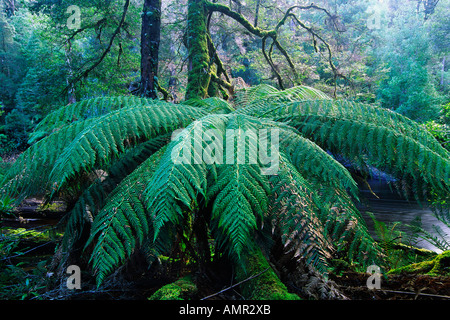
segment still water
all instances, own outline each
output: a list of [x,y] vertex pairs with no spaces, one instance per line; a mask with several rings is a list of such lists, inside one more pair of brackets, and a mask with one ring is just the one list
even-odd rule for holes
[[[395,192],[392,192],[388,185],[384,182],[376,181],[370,181],[371,188],[377,195],[379,199],[374,196],[367,190],[363,190],[362,193],[365,197],[363,204],[360,208],[367,223],[370,233],[375,236],[372,219],[365,212],[369,211],[374,214],[376,220],[384,222],[388,225],[397,222],[401,223],[396,227],[407,234],[411,234],[410,230],[405,225],[411,223],[417,216],[421,216],[422,227],[433,234],[437,234],[433,229],[433,225],[437,225],[445,232],[447,241],[450,240],[450,228],[436,218],[430,209],[414,201],[407,201],[398,196]],[[417,247],[428,249],[440,253],[441,251],[425,240],[418,239],[419,241],[411,244]]]

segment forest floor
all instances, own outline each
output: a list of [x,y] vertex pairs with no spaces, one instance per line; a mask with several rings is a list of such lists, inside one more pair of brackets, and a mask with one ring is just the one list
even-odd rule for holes
[[[7,246],[7,242],[0,243],[0,266],[0,299],[19,299],[44,298],[40,294],[44,287],[39,278],[47,275],[44,267],[50,263],[52,255],[55,249],[57,240],[61,235],[56,233],[46,234],[32,231],[44,226],[53,229],[64,211],[64,206],[60,203],[53,203],[51,207],[43,208],[40,199],[30,199],[19,208],[20,215],[15,218],[4,219],[0,220],[1,236],[16,232],[23,235],[11,248]],[[335,282],[338,289],[351,300],[450,300],[450,276],[441,276],[415,273],[386,274],[381,276],[381,289],[368,289],[366,283],[370,274],[345,271],[338,274],[331,274],[329,279]],[[148,298],[160,287],[177,279],[180,274],[180,268],[171,268],[172,272],[145,272],[128,282],[126,286],[117,286],[113,284],[103,291],[95,292],[93,282],[88,290],[82,290],[74,294],[67,292],[68,296],[57,296],[63,299],[87,299],[91,300],[102,299],[143,300]],[[196,275],[196,284],[198,289],[192,299],[197,300],[213,295],[208,300],[239,300],[243,299],[238,286],[233,286],[233,276],[226,266],[219,263],[211,266]]]
[[340,276],[333,275],[331,279],[337,283],[341,292],[351,300],[441,300],[445,299],[450,301],[450,277],[446,276],[434,276],[419,274],[411,274],[387,275],[382,278],[380,289],[368,289],[366,283],[369,275],[365,273],[346,272]]

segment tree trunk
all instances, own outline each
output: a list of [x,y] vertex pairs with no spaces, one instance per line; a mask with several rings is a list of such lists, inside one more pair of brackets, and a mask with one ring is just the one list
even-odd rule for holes
[[[293,293],[288,292],[287,288],[280,280],[264,256],[260,248],[254,245],[251,251],[244,255],[243,255],[241,263],[236,263],[237,274],[236,275],[238,281],[242,281],[244,282],[240,285],[242,293],[246,299],[253,300],[300,300],[299,296]],[[250,280],[246,281],[251,277],[255,277]]]
[[257,0],[256,5],[255,13],[254,26],[257,27],[258,23],[259,12],[261,0]]
[[210,70],[210,56],[208,51],[207,30],[207,11],[204,0],[188,0],[188,12],[187,33],[186,42],[188,50],[189,67],[188,72],[188,82],[186,92],[186,100],[196,98],[201,99],[206,98],[211,77]]
[[68,46],[66,45],[65,49],[66,63],[68,70],[68,78],[67,76],[66,81],[68,88],[68,104],[71,104],[76,103],[76,98],[75,85],[74,83],[70,83],[70,79],[72,79],[73,75],[73,71],[71,63],[71,45],[70,40]]
[[157,98],[157,90],[158,86],[157,82],[158,68],[158,58],[160,39],[161,15],[161,0],[144,0],[144,4],[142,18],[141,41],[141,78],[140,95],[146,97],[153,98],[153,99]]

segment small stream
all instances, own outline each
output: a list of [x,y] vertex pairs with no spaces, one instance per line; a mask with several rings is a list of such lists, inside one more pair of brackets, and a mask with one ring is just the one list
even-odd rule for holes
[[[410,224],[417,216],[421,216],[422,227],[433,234],[436,234],[432,225],[438,225],[447,235],[446,239],[450,241],[450,228],[436,218],[430,209],[414,201],[407,201],[403,199],[390,189],[386,181],[373,180],[368,182],[371,185],[372,191],[376,193],[379,198],[378,200],[369,190],[363,190],[362,193],[365,197],[366,203],[360,208],[372,235],[375,235],[374,228],[374,223],[368,214],[366,214],[367,211],[373,213],[376,219],[389,225],[390,223],[400,222],[398,229],[411,235],[410,229],[403,225]],[[419,239],[419,242],[412,244],[417,247],[432,250],[440,253],[440,250],[425,240]]]

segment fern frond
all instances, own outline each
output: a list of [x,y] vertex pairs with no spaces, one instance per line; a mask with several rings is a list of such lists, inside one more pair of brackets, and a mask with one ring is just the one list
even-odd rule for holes
[[92,253],[90,261],[96,274],[98,285],[102,282],[105,276],[132,254],[137,247],[142,244],[147,236],[152,233],[152,222],[148,214],[142,197],[146,187],[146,181],[150,181],[164,154],[166,148],[164,147],[146,160],[135,170],[122,181],[108,196],[103,207],[93,221],[91,235],[86,245],[87,246],[95,240],[95,246]]
[[107,196],[117,187],[119,183],[131,173],[154,153],[168,142],[168,137],[161,136],[157,138],[150,140],[132,149],[126,153],[115,162],[103,171],[103,175],[101,179],[97,179],[88,187],[83,189],[83,192],[71,209],[64,217],[62,223],[66,220],[64,234],[62,242],[63,251],[70,252],[72,246],[79,238],[85,228],[90,229],[92,222],[103,207],[108,199]]
[[157,105],[125,108],[107,114],[101,117],[96,118],[94,122],[81,132],[77,136],[63,151],[56,161],[51,173],[50,180],[57,185],[57,189],[61,188],[68,180],[79,172],[91,170],[94,165],[106,162],[113,157],[124,152],[126,142],[131,143],[135,140],[151,138],[168,133],[179,127],[183,127],[204,114],[202,110],[197,108],[170,104],[161,102]]
[[328,188],[320,190],[321,198],[326,205],[321,208],[320,219],[325,229],[325,233],[329,236],[337,251],[345,253],[350,261],[357,261],[364,266],[372,264],[382,265],[382,254],[379,247],[370,234],[367,228],[366,222],[346,191],[337,189],[332,189]]
[[[308,138],[335,154],[339,154],[360,165],[372,165],[399,177],[407,176],[410,180],[415,181],[415,186],[421,186],[420,180],[444,192],[449,192],[450,172],[450,153],[440,146],[438,142],[414,122],[391,111],[369,106],[345,102],[323,101],[308,101],[276,106],[266,115],[274,118],[279,121],[290,121],[290,125],[294,126]],[[414,190],[416,194],[420,194],[423,190]],[[421,176],[417,175],[418,170],[422,172]]]
[[[224,116],[216,115],[218,116],[207,116],[191,124],[185,129],[171,142],[160,166],[147,187],[145,195],[148,209],[154,222],[155,236],[156,238],[159,232],[166,224],[175,225],[179,224],[184,212],[193,210],[197,205],[197,198],[201,195],[205,198],[207,183],[207,170],[206,165],[202,160],[202,152],[204,145],[202,138],[203,131],[211,127],[219,128],[224,126]],[[186,161],[179,160],[184,158]]]
[[227,114],[232,112],[236,110],[228,103],[228,102],[223,99],[216,97],[211,97],[202,100],[194,99],[188,100],[183,103],[183,104],[188,105],[199,107],[209,111],[210,113],[221,114]]
[[332,100],[327,95],[319,90],[305,86],[299,86],[280,91],[275,88],[268,85],[262,84],[248,89],[244,89],[237,92],[235,102],[237,113],[242,113],[254,116],[261,116],[280,105],[292,102],[305,101],[317,99],[320,100]]
[[354,197],[358,192],[357,185],[346,168],[344,167],[325,151],[312,141],[303,137],[293,130],[287,130],[280,127],[280,147],[289,159],[289,162],[293,164],[302,176],[307,177],[310,182],[319,182],[337,188],[349,190]]
[[105,114],[125,107],[151,105],[158,102],[155,100],[133,96],[119,96],[115,97],[104,97],[82,100],[82,101],[67,105],[52,112],[39,122],[32,134],[31,133],[29,143],[31,144],[45,136],[71,123],[101,116]]
[[322,205],[321,201],[310,185],[297,171],[294,166],[290,163],[285,155],[281,154],[280,159],[280,170],[278,174],[270,177],[269,180],[271,185],[272,191],[268,213],[272,223],[272,232],[280,234],[282,242],[285,248],[285,253],[292,253],[294,260],[300,261],[304,261],[322,274],[327,274],[327,261],[331,256],[333,248],[328,239],[322,223],[318,218]]
[[265,100],[266,97],[271,94],[275,94],[279,92],[279,90],[272,86],[265,84],[260,84],[260,85],[249,87],[251,88],[244,88],[236,91],[233,102],[237,109],[242,108],[251,104],[257,100]]
[[213,200],[213,204],[211,226],[215,240],[218,244],[218,246],[228,252],[231,258],[239,258],[241,253],[247,246],[252,238],[252,232],[260,226],[268,205],[268,189],[267,176],[261,175],[259,166],[246,164],[244,165],[235,164],[230,166],[223,166],[218,168],[218,175],[216,186],[220,186],[220,188],[213,186],[212,191],[208,194],[208,198]]
[[[450,192],[450,158],[445,158],[424,145],[408,136],[401,134],[390,129],[359,121],[335,120],[332,125],[325,124],[321,127],[320,136],[316,133],[311,132],[307,126],[303,126],[303,132],[321,145],[325,146],[334,153],[339,153],[354,161],[360,161],[381,169],[397,177],[410,179],[414,181],[422,181],[445,193]],[[386,142],[380,145],[372,142],[379,139]],[[346,132],[348,136],[343,136],[335,132]],[[423,190],[413,190],[418,196]],[[421,171],[421,175],[416,174]]]
[[22,153],[5,175],[5,182],[1,190],[2,192],[18,199],[19,202],[29,195],[46,193],[50,191],[52,186],[48,179],[53,166],[59,156],[66,147],[68,143],[74,139],[79,133],[91,125],[94,121],[92,118],[87,120],[74,123],[62,128],[58,131],[43,139],[33,145]]
[[[262,174],[262,163],[252,164],[238,161],[237,152],[233,151],[232,165],[229,158],[227,164],[217,166],[217,179],[211,183],[207,196],[207,201],[213,201],[212,216],[210,224],[215,240],[221,248],[228,252],[231,258],[238,259],[241,253],[252,240],[252,232],[261,226],[268,207],[268,197],[270,193],[270,189],[267,176]],[[262,124],[256,119],[240,115],[234,115],[229,117],[226,130],[233,130],[237,135],[242,134],[247,130],[258,131]],[[245,140],[245,152],[250,149],[250,145],[258,145],[259,142],[256,135]],[[226,146],[238,150],[237,142],[242,137],[237,136],[233,143]],[[246,153],[246,160],[250,156]]]

